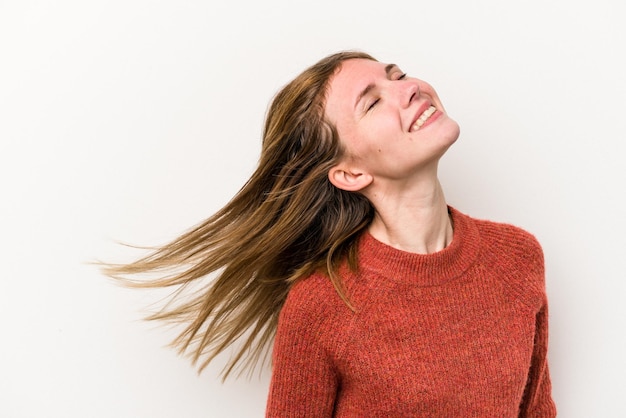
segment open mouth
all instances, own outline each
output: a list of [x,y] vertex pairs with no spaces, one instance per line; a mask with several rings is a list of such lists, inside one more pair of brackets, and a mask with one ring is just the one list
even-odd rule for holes
[[411,129],[412,132],[419,130],[426,122],[435,112],[437,109],[432,105],[422,113],[412,126]]

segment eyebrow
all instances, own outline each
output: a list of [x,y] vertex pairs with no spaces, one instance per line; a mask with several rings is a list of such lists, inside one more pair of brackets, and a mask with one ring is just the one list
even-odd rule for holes
[[[370,93],[370,91],[376,87],[374,83],[369,83],[359,94],[355,102],[354,107],[355,109],[358,104],[366,95]],[[388,78],[389,76],[390,78],[391,73],[394,68],[398,68],[399,67],[395,64],[389,64],[385,66],[385,72]]]

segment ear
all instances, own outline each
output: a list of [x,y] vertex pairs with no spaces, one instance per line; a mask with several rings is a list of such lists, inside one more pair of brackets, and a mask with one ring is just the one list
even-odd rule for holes
[[359,191],[370,185],[374,179],[371,175],[360,170],[356,170],[341,164],[330,169],[328,173],[328,177],[331,183],[336,187],[343,190],[353,192]]

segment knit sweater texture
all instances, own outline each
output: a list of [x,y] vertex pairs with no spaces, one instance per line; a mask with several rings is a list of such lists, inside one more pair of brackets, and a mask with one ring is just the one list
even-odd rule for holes
[[453,241],[444,250],[431,254],[413,254],[393,248],[364,233],[359,239],[359,269],[353,272],[345,265],[339,271],[354,311],[348,308],[325,275],[317,273],[294,284],[281,311],[273,351],[273,370],[266,412],[267,417],[447,417],[556,417],[546,357],[548,336],[543,254],[534,236],[514,226],[473,219],[450,207],[454,230]]

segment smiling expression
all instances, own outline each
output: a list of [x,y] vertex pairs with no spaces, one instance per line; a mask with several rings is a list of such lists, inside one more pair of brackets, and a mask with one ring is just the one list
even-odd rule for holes
[[397,65],[362,59],[352,59],[344,62],[338,71],[330,80],[325,109],[326,117],[336,128],[341,142],[346,152],[341,163],[347,167],[371,175],[374,180],[404,180],[423,171],[428,167],[435,167],[438,160],[459,135],[459,127],[447,114],[434,88],[422,80],[406,76]]

